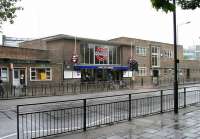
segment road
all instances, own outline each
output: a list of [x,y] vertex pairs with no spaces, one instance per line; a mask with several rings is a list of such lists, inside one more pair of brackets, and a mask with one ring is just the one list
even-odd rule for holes
[[[25,133],[20,137],[28,138],[44,135],[60,133],[66,131],[81,129],[83,128],[83,111],[82,107],[83,102],[81,100],[80,102],[72,103],[72,102],[53,105],[47,105],[36,107],[30,107],[27,109],[23,109],[23,111],[43,111],[49,109],[65,108],[65,110],[46,112],[23,116],[23,117],[20,121],[21,124],[23,121],[23,126],[21,126],[21,130]],[[126,91],[120,91],[92,94],[82,94],[74,96],[45,97],[43,98],[20,99],[16,100],[7,100],[1,101],[0,120],[0,139],[11,139],[16,138],[16,105],[20,104],[31,103],[45,102],[49,101],[77,99],[91,97],[98,97],[104,95],[104,96],[116,94],[124,94],[133,93],[133,91],[128,90]],[[128,100],[128,96],[119,97],[110,98],[104,99],[92,99],[87,101],[87,105],[93,105],[92,106],[87,107],[87,127],[90,127],[101,124],[108,124],[116,121],[128,119],[128,103],[123,100]],[[155,89],[144,89],[140,90],[134,91],[134,93],[149,91],[155,91],[154,93],[144,94],[135,94],[131,99],[138,99],[138,101],[132,101],[132,115],[133,117],[154,112],[160,111],[160,98],[158,97],[153,100],[152,96],[160,95],[160,92]],[[198,99],[195,94],[187,96],[187,104],[191,103],[194,100]],[[192,87],[186,91],[196,90],[200,89],[200,87]],[[164,107],[170,107],[174,104],[169,104],[164,101]],[[170,94],[174,91],[165,91],[164,94]],[[148,97],[148,99],[144,99],[139,101],[139,99],[144,97]],[[111,102],[115,102],[120,100],[122,102],[116,103],[109,103]],[[165,98],[171,100],[169,101],[173,102],[172,98]],[[71,110],[69,107],[77,107]],[[94,105],[95,104],[100,104],[98,105]],[[69,109],[66,109],[67,106]],[[101,104],[104,103],[104,105]]]

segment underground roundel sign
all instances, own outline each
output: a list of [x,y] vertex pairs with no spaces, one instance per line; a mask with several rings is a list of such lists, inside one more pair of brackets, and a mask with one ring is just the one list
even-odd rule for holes
[[108,55],[108,49],[106,48],[101,47],[97,47],[95,50],[95,58],[99,61],[105,61],[107,59]]
[[72,63],[74,63],[74,64],[78,62],[78,55],[73,55],[71,59]]

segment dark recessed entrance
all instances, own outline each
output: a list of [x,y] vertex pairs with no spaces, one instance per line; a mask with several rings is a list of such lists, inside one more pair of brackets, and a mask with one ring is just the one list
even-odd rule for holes
[[81,81],[87,81],[85,82],[90,81],[115,81],[120,80],[122,79],[123,71],[107,69],[82,69],[81,72]]

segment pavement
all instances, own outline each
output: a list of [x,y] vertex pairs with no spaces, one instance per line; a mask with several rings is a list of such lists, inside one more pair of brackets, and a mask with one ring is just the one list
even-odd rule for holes
[[59,139],[199,139],[200,137],[200,105],[197,105],[193,106],[188,106],[187,108],[181,109],[180,109],[178,114],[174,114],[174,112],[173,111],[161,114],[150,116],[134,119],[133,118],[131,122],[127,121],[122,123],[115,124],[110,126],[100,127],[92,129],[88,129],[86,132],[76,133],[65,135],[56,136],[52,137],[48,137],[48,138]]

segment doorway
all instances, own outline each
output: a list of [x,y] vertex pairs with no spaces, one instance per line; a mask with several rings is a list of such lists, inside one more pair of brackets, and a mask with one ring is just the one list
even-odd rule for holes
[[190,79],[190,69],[187,69],[186,75],[186,79]]
[[13,71],[13,86],[19,87],[21,85],[26,85],[26,77],[27,79],[26,74],[26,69],[24,68],[14,68]]
[[159,83],[159,70],[157,69],[153,69],[153,74],[152,81],[154,85],[158,85]]

